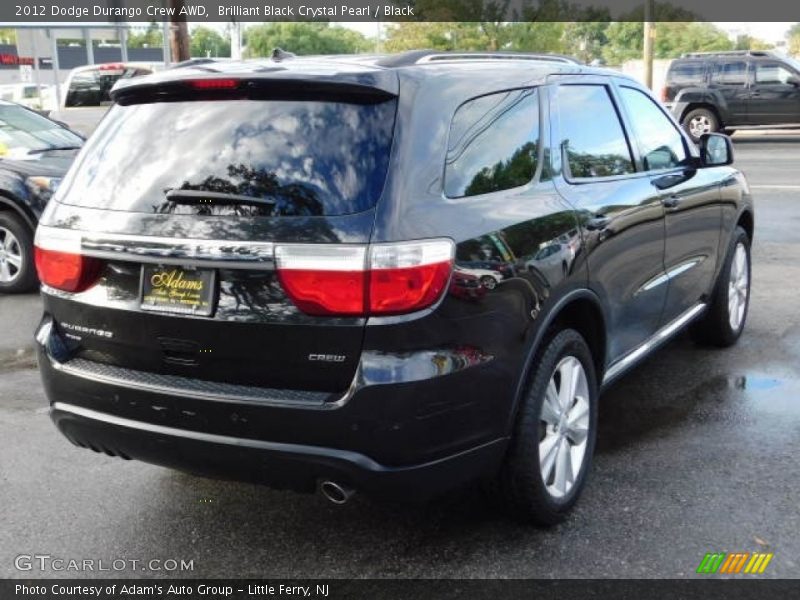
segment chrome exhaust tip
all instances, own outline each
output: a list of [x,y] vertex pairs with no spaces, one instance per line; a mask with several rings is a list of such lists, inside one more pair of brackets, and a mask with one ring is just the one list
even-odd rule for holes
[[338,505],[345,505],[355,493],[354,489],[348,486],[336,483],[336,482],[326,480],[321,482],[319,485],[319,490],[323,497],[324,497],[332,503]]

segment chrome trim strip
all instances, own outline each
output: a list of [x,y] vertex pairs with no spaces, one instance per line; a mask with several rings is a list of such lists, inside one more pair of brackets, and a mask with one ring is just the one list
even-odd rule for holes
[[636,295],[646,291],[649,291],[677,277],[683,273],[691,269],[701,263],[704,259],[704,257],[695,257],[680,263],[664,273],[661,274],[645,283],[636,293]]
[[75,250],[87,255],[102,259],[167,264],[194,265],[213,268],[227,268],[269,270],[274,268],[274,242],[211,240],[188,238],[176,238],[164,236],[148,236],[125,234],[97,233],[79,230],[72,230],[40,225],[37,231],[37,237],[47,244],[48,238],[60,245],[70,242],[76,246]]
[[270,242],[255,242],[212,240],[101,234],[82,235],[81,250],[84,254],[109,260],[127,260],[163,264],[193,264],[210,267],[229,267],[264,270],[274,268],[274,244]]
[[604,386],[624,372],[639,360],[660,346],[685,325],[689,322],[706,308],[706,304],[702,302],[692,307],[680,315],[675,319],[660,329],[654,334],[635,349],[613,364],[607,369],[603,379],[602,385]]
[[339,458],[373,471],[381,471],[386,470],[383,466],[364,455],[346,450],[331,449],[323,447],[258,440],[250,438],[238,438],[229,436],[176,428],[150,423],[133,420],[60,402],[56,402],[51,405],[51,410],[61,411],[85,418],[121,427],[143,431],[150,433],[183,438],[198,441],[287,453],[292,454],[317,456],[327,458],[335,455]]
[[233,403],[249,404],[261,406],[276,406],[301,409],[326,409],[340,407],[344,399],[349,399],[350,391],[346,392],[343,397],[333,401],[326,401],[322,394],[313,392],[308,393],[316,397],[312,400],[293,400],[268,397],[269,388],[254,388],[261,393],[263,389],[264,395],[242,393],[234,388],[246,388],[255,386],[247,386],[231,385],[232,393],[226,394],[219,392],[205,391],[177,385],[180,380],[185,378],[178,376],[165,376],[164,380],[175,379],[176,385],[149,383],[145,381],[135,381],[110,374],[103,374],[82,369],[70,365],[71,361],[62,363],[47,355],[51,365],[56,371],[91,381],[159,394],[192,398],[200,400]]

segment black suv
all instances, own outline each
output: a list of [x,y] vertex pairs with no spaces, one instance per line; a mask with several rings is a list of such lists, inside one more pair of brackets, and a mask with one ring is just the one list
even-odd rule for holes
[[704,136],[698,150],[652,96],[630,78],[561,61],[439,55],[420,52],[383,58],[296,59],[219,64],[143,77],[115,87],[113,108],[79,156],[44,215],[36,236],[37,265],[43,284],[44,316],[37,333],[40,365],[53,419],[65,436],[80,447],[200,473],[323,493],[331,502],[345,503],[355,490],[378,496],[423,498],[480,479],[518,514],[542,523],[562,520],[582,489],[593,453],[600,391],[690,322],[698,338],[716,345],[732,345],[742,332],[748,307],[753,210],[745,178],[731,166],[731,141],[721,134]]
[[800,61],[787,57],[779,57],[769,52],[744,51],[715,53],[693,53],[671,62],[661,98],[695,141],[703,134],[724,130],[731,134],[735,129],[800,127]]
[[33,291],[38,285],[34,263],[33,240],[38,218],[85,140],[65,126],[21,105],[0,100],[0,294]]

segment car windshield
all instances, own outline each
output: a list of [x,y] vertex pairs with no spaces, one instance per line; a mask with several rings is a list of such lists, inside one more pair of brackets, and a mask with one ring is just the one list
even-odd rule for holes
[[790,57],[786,57],[782,59],[797,71],[800,72],[800,60]]
[[49,150],[70,147],[80,147],[83,141],[78,135],[50,120],[28,109],[14,105],[0,105],[0,158],[13,158],[17,159],[34,158]]

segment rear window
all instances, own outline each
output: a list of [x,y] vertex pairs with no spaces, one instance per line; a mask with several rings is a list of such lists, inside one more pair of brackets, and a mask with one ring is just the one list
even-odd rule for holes
[[[388,165],[396,105],[396,100],[367,105],[331,102],[228,100],[224,101],[191,101],[115,106],[94,133],[60,191],[59,200],[68,204],[130,212],[217,215],[289,216],[331,216],[358,212],[374,207],[384,185]],[[181,202],[174,191],[213,192],[218,198],[213,203]],[[223,194],[245,197],[254,201],[224,203],[218,197]]]
[[701,62],[684,62],[674,63],[670,67],[668,77],[668,81],[673,85],[693,85],[703,83],[705,68],[705,63]]

